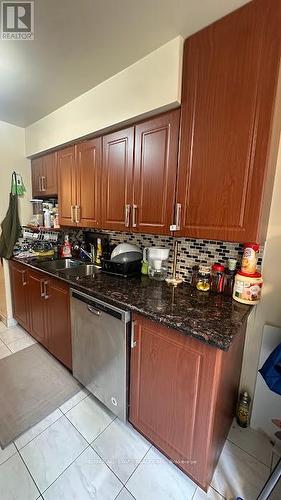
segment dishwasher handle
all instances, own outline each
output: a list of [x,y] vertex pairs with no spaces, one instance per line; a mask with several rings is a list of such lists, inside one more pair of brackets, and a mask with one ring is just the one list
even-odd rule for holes
[[93,307],[89,305],[87,307],[89,311],[97,316],[101,316],[101,311],[96,309]]

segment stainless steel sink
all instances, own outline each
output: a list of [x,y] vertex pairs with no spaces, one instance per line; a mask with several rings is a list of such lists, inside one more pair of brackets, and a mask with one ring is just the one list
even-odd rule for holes
[[60,260],[48,261],[38,264],[38,265],[42,270],[51,271],[49,272],[56,271],[60,271],[72,269],[76,269],[80,267],[85,265],[85,263],[81,261],[72,259],[64,259]]
[[82,263],[79,267],[66,269],[62,270],[59,271],[60,276],[67,279],[69,278],[72,279],[76,279],[78,280],[84,277],[88,276],[92,276],[101,270],[100,269],[100,268],[95,265],[91,263],[85,264],[87,263]]

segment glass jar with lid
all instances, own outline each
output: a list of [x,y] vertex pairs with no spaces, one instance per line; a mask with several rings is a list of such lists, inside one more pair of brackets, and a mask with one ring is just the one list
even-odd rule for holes
[[210,287],[210,268],[209,266],[201,265],[200,264],[197,279],[196,288],[201,291],[209,291]]
[[216,263],[212,265],[211,276],[211,284],[210,282],[212,292],[221,293],[223,292],[223,288],[224,276],[225,267],[222,264]]

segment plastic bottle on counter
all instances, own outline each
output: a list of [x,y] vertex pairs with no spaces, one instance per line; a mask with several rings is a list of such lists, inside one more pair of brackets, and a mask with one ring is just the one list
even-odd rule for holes
[[69,236],[67,235],[65,235],[65,239],[63,244],[61,248],[61,257],[64,258],[71,258],[72,256],[72,246],[70,242],[69,241]]
[[51,228],[51,213],[49,209],[45,209],[44,214],[44,227],[49,228]]
[[255,243],[245,243],[244,246],[244,250],[242,260],[241,270],[243,273],[250,274],[255,274],[256,272],[257,263],[259,250],[259,244]]

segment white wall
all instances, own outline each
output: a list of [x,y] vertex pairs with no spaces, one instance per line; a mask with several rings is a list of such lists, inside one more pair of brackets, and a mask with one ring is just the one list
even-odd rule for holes
[[180,104],[181,98],[181,82],[183,39],[179,36],[162,46],[134,64],[45,117],[26,128],[26,156],[30,156],[86,135],[145,114],[157,109],[162,110],[171,108]]
[[[8,207],[11,179],[11,175],[13,170],[22,175],[26,190],[24,197],[20,197],[19,202],[19,209],[21,224],[27,223],[31,213],[31,205],[29,201],[31,197],[31,184],[30,161],[25,158],[25,129],[0,121],[0,223],[5,216]],[[0,272],[5,274],[6,291],[0,288],[0,294],[6,293],[6,298],[7,310],[1,312],[7,315],[8,319],[12,318],[12,313],[10,291],[8,267],[4,261],[4,267],[0,268]],[[0,281],[3,282],[3,274]]]

